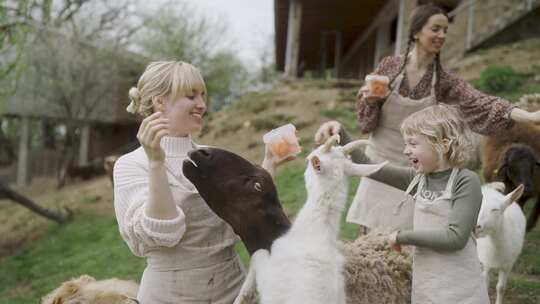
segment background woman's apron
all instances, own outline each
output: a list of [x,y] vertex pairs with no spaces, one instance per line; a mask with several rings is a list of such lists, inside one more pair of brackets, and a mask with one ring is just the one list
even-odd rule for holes
[[[477,251],[475,242],[471,235],[464,249],[450,252],[441,252],[421,247],[415,247],[413,258],[412,289],[412,304],[426,304],[430,303],[445,304],[489,304],[487,289],[481,275],[481,266],[477,256]],[[414,229],[423,230],[435,230],[446,229],[452,208],[452,188],[459,169],[453,169],[444,193],[438,198],[431,200],[424,198],[420,195],[425,186],[425,176],[416,177],[407,190],[408,194],[418,182],[418,186],[415,196]]]
[[[374,229],[387,232],[402,229],[412,229],[414,209],[412,198],[408,197],[406,202],[401,205],[399,215],[393,211],[397,210],[398,204],[404,200],[404,191],[368,178],[362,177],[352,204],[347,215],[347,222],[359,224]],[[398,91],[403,79],[403,72],[396,79],[396,84],[389,96],[382,106],[378,126],[371,134],[369,138],[371,145],[366,148],[365,153],[372,161],[377,162],[389,161],[393,165],[408,166],[408,161],[402,152],[404,148],[404,144],[400,129],[403,120],[411,114],[432,105],[436,104],[435,91],[435,74],[433,74],[431,92],[430,96],[417,100],[401,96]]]
[[175,202],[181,207],[186,217],[186,231],[179,243],[171,248],[161,247],[148,254],[147,265],[142,278],[138,298],[141,304],[184,303],[209,303],[228,304],[233,303],[244,280],[244,270],[240,260],[234,249],[234,245],[238,239],[230,226],[213,213],[194,187],[189,189],[169,174],[169,181]]

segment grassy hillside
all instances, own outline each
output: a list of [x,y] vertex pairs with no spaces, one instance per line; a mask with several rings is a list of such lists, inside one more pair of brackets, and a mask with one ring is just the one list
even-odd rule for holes
[[278,85],[274,89],[266,92],[255,92],[247,94],[231,106],[219,112],[211,113],[207,118],[207,124],[201,135],[197,140],[202,143],[222,147],[241,154],[248,159],[254,162],[262,161],[263,144],[262,139],[263,134],[271,129],[290,122],[296,126],[302,147],[304,151],[310,151],[313,146],[313,135],[322,122],[333,119],[337,119],[343,122],[352,133],[357,136],[355,105],[355,95],[362,82],[354,81],[314,80],[302,80]]

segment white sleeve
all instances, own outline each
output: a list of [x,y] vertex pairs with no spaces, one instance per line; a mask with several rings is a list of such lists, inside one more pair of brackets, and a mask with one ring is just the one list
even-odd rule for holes
[[116,163],[114,167],[114,204],[115,212],[119,227],[120,234],[126,242],[133,253],[138,256],[145,256],[148,251],[160,247],[173,247],[180,241],[186,229],[185,216],[181,208],[177,206],[178,216],[173,219],[157,219],[149,217],[145,214],[145,206],[149,198],[148,174],[147,170],[141,165],[124,158],[120,158]]

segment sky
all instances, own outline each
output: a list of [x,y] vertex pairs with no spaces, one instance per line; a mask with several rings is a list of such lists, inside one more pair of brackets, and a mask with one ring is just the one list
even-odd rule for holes
[[256,64],[258,51],[266,45],[268,47],[273,47],[274,22],[274,7],[273,0],[188,0],[186,1],[202,13],[209,16],[225,18],[229,26],[229,30],[233,43],[235,43],[241,59],[247,64],[252,63]]

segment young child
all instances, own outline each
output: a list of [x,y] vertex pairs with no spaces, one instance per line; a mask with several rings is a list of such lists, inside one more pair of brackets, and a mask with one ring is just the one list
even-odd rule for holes
[[[436,303],[441,304],[473,304],[489,303],[487,291],[481,279],[481,267],[477,257],[475,240],[472,235],[480,208],[482,198],[480,181],[476,173],[464,168],[470,149],[470,131],[463,121],[459,119],[454,109],[448,106],[435,105],[414,113],[403,121],[401,130],[405,143],[404,153],[413,167],[400,167],[388,164],[379,171],[368,177],[404,190],[415,198],[415,206],[413,230],[400,230],[389,235],[390,243],[395,247],[402,245],[415,245],[413,265],[412,304]],[[372,162],[361,151],[352,156],[354,160],[360,162]],[[399,208],[393,212],[399,212]]]

